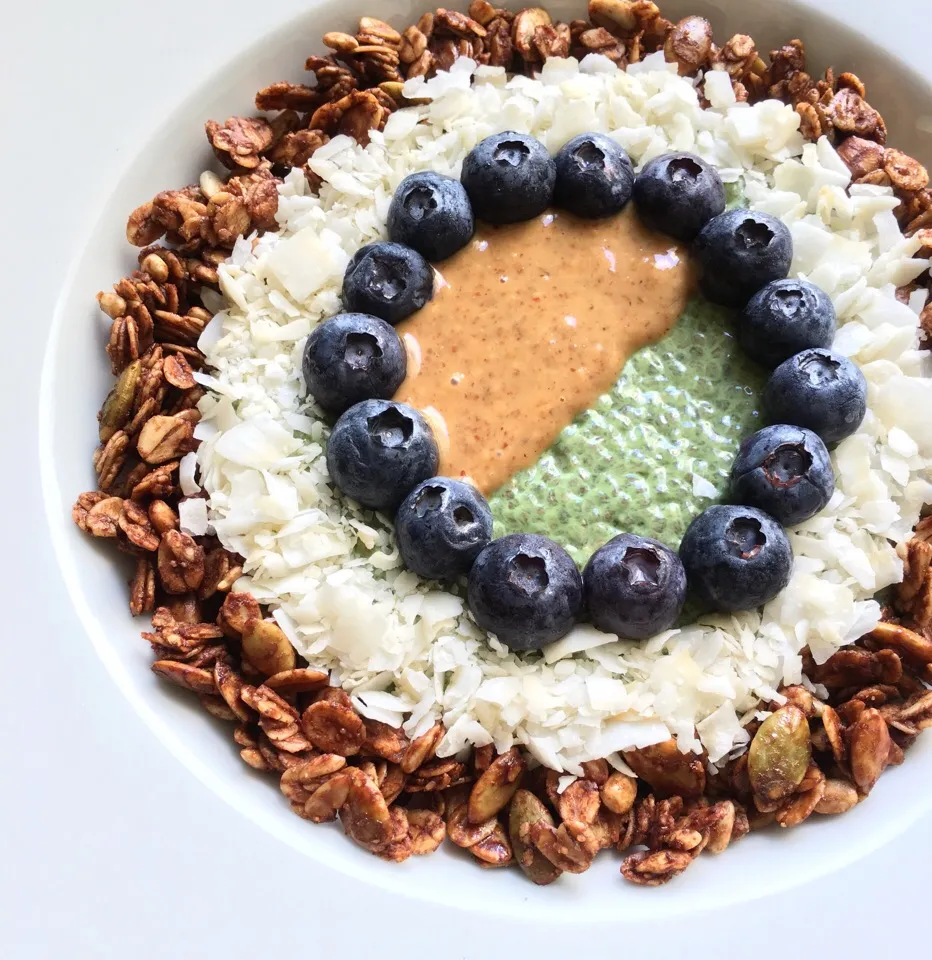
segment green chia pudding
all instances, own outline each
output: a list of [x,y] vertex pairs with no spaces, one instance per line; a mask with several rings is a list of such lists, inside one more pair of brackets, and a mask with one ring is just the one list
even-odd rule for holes
[[694,493],[694,475],[710,482],[721,493],[740,441],[760,427],[759,399],[766,372],[742,353],[732,333],[731,312],[695,297],[671,332],[661,341],[639,351],[629,359],[615,388],[562,431],[551,448],[531,467],[517,474],[490,499],[497,536],[515,532],[535,532],[559,541],[581,566],[601,544],[622,531],[655,538],[676,548],[687,526],[711,501]]

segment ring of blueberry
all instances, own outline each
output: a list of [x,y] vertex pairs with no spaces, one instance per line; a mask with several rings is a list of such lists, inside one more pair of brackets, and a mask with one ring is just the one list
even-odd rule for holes
[[[726,208],[725,189],[716,169],[697,157],[680,151],[652,159],[637,175],[624,149],[603,134],[583,134],[568,142],[554,159],[539,140],[509,131],[485,138],[465,159],[460,181],[428,171],[408,176],[395,192],[388,215],[389,241],[366,245],[351,260],[344,276],[343,313],[320,324],[306,342],[303,369],[309,394],[336,419],[326,453],[331,480],[344,494],[368,508],[394,514],[399,553],[407,567],[422,578],[449,581],[468,576],[467,601],[476,623],[515,651],[535,650],[564,636],[584,616],[599,630],[640,641],[674,626],[689,589],[708,606],[723,613],[757,608],[775,597],[789,582],[794,554],[784,528],[798,524],[821,512],[833,495],[835,483],[828,448],[856,431],[866,414],[866,382],[856,364],[830,351],[837,321],[830,297],[809,282],[788,278],[793,254],[791,235],[783,222],[763,212]],[[657,541],[625,532],[596,550],[582,573],[560,544],[537,534],[514,534],[492,540],[492,515],[485,497],[469,483],[436,475],[440,456],[430,426],[418,409],[391,400],[407,375],[407,355],[394,326],[424,306],[433,297],[433,262],[444,261],[471,242],[477,218],[496,225],[530,220],[554,206],[586,219],[617,215],[631,201],[645,225],[691,244],[705,298],[738,311],[738,342],[752,358],[773,370],[764,390],[764,408],[771,423],[744,441],[732,466],[728,504],[711,506],[692,521],[677,552]]]

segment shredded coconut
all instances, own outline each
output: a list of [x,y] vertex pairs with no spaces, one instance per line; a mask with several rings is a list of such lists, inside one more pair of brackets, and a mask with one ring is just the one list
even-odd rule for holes
[[179,520],[181,529],[184,533],[194,536],[202,536],[207,534],[209,529],[208,510],[207,501],[202,498],[182,500],[179,506]]
[[[932,381],[925,379],[917,338],[917,301],[901,305],[893,291],[929,268],[916,254],[920,242],[902,237],[891,213],[898,201],[886,187],[849,187],[848,172],[827,140],[804,145],[794,109],[776,101],[737,104],[723,75],[709,74],[704,89],[712,108],[701,109],[696,87],[657,54],[623,72],[602,57],[549,61],[535,80],[459,59],[448,73],[407,81],[404,94],[419,104],[396,112],[366,148],[338,135],[312,157],[308,167],[324,181],[318,197],[309,193],[303,171],[293,170],[279,190],[279,233],[241,239],[219,272],[227,308],[208,325],[200,341],[213,373],[196,375],[209,392],[200,403],[198,463],[210,503],[210,525],[227,548],[245,556],[244,575],[235,586],[267,604],[297,650],[348,690],[361,713],[419,735],[440,719],[447,729],[440,756],[491,743],[500,750],[522,743],[538,761],[570,775],[581,775],[581,761],[607,756],[614,769],[627,770],[618,752],[677,736],[682,750],[705,748],[713,765],[747,743],[746,723],[781,684],[802,681],[801,649],[808,645],[819,663],[872,627],[881,613],[874,593],[903,577],[902,565],[891,542],[907,539],[930,490]],[[341,279],[348,258],[363,244],[384,237],[389,199],[404,176],[426,168],[458,177],[464,155],[487,134],[507,129],[533,133],[554,152],[578,132],[604,131],[626,148],[638,165],[670,149],[693,151],[715,164],[727,182],[739,182],[751,206],[780,216],[793,231],[793,275],[809,278],[830,293],[840,317],[836,348],[859,364],[869,382],[869,412],[860,429],[833,452],[838,490],[825,511],[789,532],[796,558],[792,579],[782,594],[760,611],[710,617],[637,645],[581,625],[541,654],[518,657],[476,627],[457,588],[447,592],[403,569],[388,520],[342,498],[330,484],[324,456],[328,427],[305,393],[300,370],[304,339],[315,325],[340,310]],[[188,501],[181,520],[187,529],[204,528],[199,501]],[[696,476],[696,493],[714,493]]]
[[195,453],[188,453],[181,458],[179,465],[179,482],[182,494],[187,497],[199,493],[201,489],[196,479],[197,461],[197,457]]
[[718,493],[714,485],[708,480],[699,475],[694,473],[692,476],[692,489],[694,496],[709,499],[717,499]]

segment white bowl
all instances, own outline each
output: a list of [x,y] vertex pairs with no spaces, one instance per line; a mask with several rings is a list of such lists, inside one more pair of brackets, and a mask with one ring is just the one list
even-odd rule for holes
[[[302,64],[326,30],[353,29],[358,16],[374,12],[403,26],[416,20],[426,3],[327,0],[241,53],[176,109],[124,172],[70,272],[49,336],[40,399],[42,480],[52,535],[69,592],[92,643],[114,680],[151,729],[195,775],[246,816],[241,829],[261,828],[315,860],[377,886],[464,909],[537,919],[579,921],[658,918],[749,900],[800,884],[851,863],[904,830],[932,808],[932,794],[924,787],[932,771],[932,745],[923,737],[903,765],[885,775],[868,802],[841,818],[819,818],[787,833],[769,832],[752,836],[719,858],[704,857],[685,875],[662,891],[648,891],[620,881],[617,856],[604,855],[588,873],[541,888],[530,885],[518,871],[479,871],[467,854],[449,850],[400,865],[383,863],[349,842],[338,828],[313,826],[293,815],[271,779],[254,773],[240,761],[226,725],[208,718],[193,698],[159,681],[150,671],[151,652],[138,633],[148,625],[128,617],[126,583],[131,570],[117,561],[109,544],[97,545],[71,524],[70,507],[78,493],[95,487],[89,456],[96,442],[95,415],[112,382],[104,352],[108,324],[94,304],[94,294],[135,267],[135,255],[123,237],[127,213],[160,190],[192,182],[213,159],[202,131],[204,120],[251,112],[254,92],[276,79],[302,79]],[[888,125],[891,144],[919,158],[932,159],[932,127],[919,121],[921,112],[932,104],[932,87],[862,35],[798,2],[749,4],[742,0],[669,0],[662,5],[666,17],[703,14],[712,21],[719,41],[736,32],[751,34],[764,52],[798,35],[806,41],[811,64],[855,72],[868,84],[870,102],[880,110]],[[585,8],[583,0],[558,0],[548,5],[552,13],[570,20]]]

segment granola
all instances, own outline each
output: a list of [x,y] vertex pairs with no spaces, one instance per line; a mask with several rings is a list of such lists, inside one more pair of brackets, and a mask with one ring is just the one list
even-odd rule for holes
[[[402,81],[446,69],[461,56],[533,76],[547,58],[599,53],[624,66],[660,49],[684,76],[707,70],[727,72],[738,100],[783,99],[796,107],[806,138],[831,137],[856,183],[891,186],[899,201],[895,217],[909,234],[932,227],[932,195],[926,168],[886,143],[887,129],[860,79],[851,73],[809,75],[803,42],[795,39],[763,58],[750,37],[737,34],[718,47],[707,19],[695,15],[671,24],[650,0],[590,0],[586,19],[556,23],[542,6],[512,12],[475,0],[465,13],[439,8],[401,31],[376,18],[363,17],[355,34],[331,32],[322,37],[329,54],[307,58],[312,84],[274,82],[257,93],[254,107],[265,115],[206,122],[207,139],[227,174],[204,173],[197,184],[162,192],[130,213],[125,235],[139,251],[139,268],[97,297],[111,325],[107,352],[116,381],[99,414],[99,447],[93,457],[98,489],[80,495],[71,513],[77,526],[136,558],[129,600],[132,615],[152,614],[153,672],[197,696],[208,713],[229,723],[245,764],[275,776],[296,814],[315,823],[339,820],[349,837],[376,855],[395,862],[437,850],[445,835],[486,867],[516,864],[537,885],[588,869],[601,849],[626,853],[620,873],[634,884],[658,886],[683,873],[701,852],[719,853],[748,832],[774,822],[787,829],[816,814],[839,815],[864,800],[888,766],[897,763],[932,718],[932,522],[923,520],[902,553],[906,572],[882,624],[820,666],[809,660],[806,674],[827,692],[823,699],[800,687],[783,688],[772,712],[753,732],[749,751],[710,774],[702,757],[681,753],[674,740],[624,754],[638,780],[597,760],[561,792],[555,771],[533,770],[517,748],[497,756],[491,747],[477,748],[468,760],[435,757],[445,729],[439,724],[411,742],[401,730],[359,716],[350,698],[298,657],[285,634],[252,597],[234,590],[243,562],[210,537],[193,537],[181,531],[181,460],[196,447],[198,339],[211,317],[205,290],[218,287],[217,269],[240,236],[274,229],[280,178],[339,133],[365,144],[404,101]],[[932,337],[932,307],[925,308],[921,326]]]

